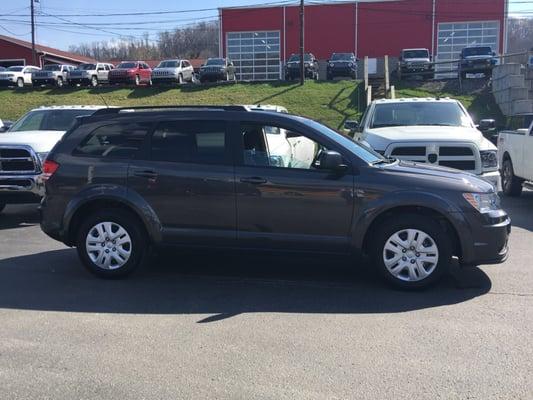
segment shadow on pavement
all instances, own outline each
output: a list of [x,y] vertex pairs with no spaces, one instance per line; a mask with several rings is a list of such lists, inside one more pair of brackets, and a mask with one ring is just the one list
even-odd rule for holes
[[257,255],[230,253],[202,253],[164,250],[153,258],[149,265],[128,279],[108,281],[95,278],[81,267],[75,249],[64,249],[0,260],[0,308],[73,312],[160,314],[208,314],[197,322],[202,323],[217,321],[244,313],[273,312],[288,313],[395,313],[460,303],[488,293],[492,281],[478,268],[458,271],[457,267],[436,286],[425,291],[411,292],[396,291],[385,286],[366,268],[351,268],[347,259],[322,256],[308,257]]
[[31,204],[27,205],[19,205],[15,206],[11,205],[6,206],[5,210],[0,213],[0,230],[18,228],[26,227],[30,225],[34,225],[39,224],[40,219],[38,211],[38,204]]
[[531,231],[533,231],[533,191],[529,190],[524,190],[521,196],[516,198],[507,197],[500,193],[503,209],[507,211],[511,218],[512,226],[517,227]]

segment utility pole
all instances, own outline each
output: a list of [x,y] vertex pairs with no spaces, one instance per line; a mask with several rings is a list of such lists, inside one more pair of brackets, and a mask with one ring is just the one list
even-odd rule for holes
[[35,47],[35,31],[34,4],[34,0],[30,0],[31,18],[31,30],[32,50],[32,62],[34,66],[37,66],[36,54]]
[[304,55],[304,0],[300,0],[300,85],[304,85],[305,76]]

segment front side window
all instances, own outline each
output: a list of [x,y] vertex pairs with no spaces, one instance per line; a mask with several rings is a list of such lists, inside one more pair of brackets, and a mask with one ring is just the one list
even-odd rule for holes
[[102,126],[96,129],[76,148],[75,153],[81,155],[96,157],[128,159],[133,157],[135,153],[139,150],[146,135],[151,127],[151,123],[120,123]]
[[185,121],[175,121],[161,122],[157,127],[151,139],[151,159],[155,161],[161,161],[183,163],[212,164],[226,164],[230,162],[226,146],[226,131],[225,122],[221,121]]
[[331,57],[330,61],[349,61],[353,59],[354,58],[353,54],[349,53],[333,53],[332,57]]
[[403,52],[403,58],[407,59],[424,58],[428,58],[429,54],[427,50],[407,50]]
[[119,69],[128,69],[137,68],[137,64],[133,62],[124,62],[126,63],[121,63],[116,67]]
[[370,128],[380,128],[398,126],[446,126],[467,127],[471,127],[471,121],[469,117],[457,103],[453,102],[436,102],[408,102],[402,103],[398,102],[385,104],[376,104]]
[[210,66],[213,65],[217,65],[221,66],[225,65],[225,60],[223,59],[217,58],[215,59],[208,59],[206,63],[206,65]]
[[319,169],[318,157],[322,151],[327,150],[325,146],[312,139],[300,133],[290,131],[280,127],[249,123],[245,123],[241,125],[241,129],[243,148],[243,157],[244,165],[253,166],[274,167],[313,170]]
[[47,65],[42,69],[45,71],[61,71],[62,67],[63,66],[57,65]]
[[10,130],[11,132],[22,131],[32,131],[36,130],[51,131],[66,131],[74,125],[76,117],[90,115],[96,110],[89,109],[67,110],[41,110],[31,111],[14,124]]

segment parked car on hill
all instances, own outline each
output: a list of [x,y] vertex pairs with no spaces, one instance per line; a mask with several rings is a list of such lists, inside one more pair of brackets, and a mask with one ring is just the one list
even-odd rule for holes
[[356,80],[357,74],[357,59],[354,53],[333,53],[330,58],[327,62],[327,79],[331,80],[336,77],[349,77]]
[[152,69],[143,61],[123,61],[113,70],[109,74],[109,84],[133,84],[137,86],[141,84],[145,84],[152,85]]
[[506,129],[499,133],[498,146],[498,156],[502,179],[502,189],[504,193],[509,196],[518,196],[522,193],[523,185],[528,183],[532,187],[533,177],[533,114],[522,114],[509,117],[507,123]]
[[351,125],[355,138],[368,145],[386,157],[453,168],[472,173],[498,187],[499,177],[496,148],[476,127],[467,111],[459,101],[451,99],[417,98],[392,99],[374,100],[366,110],[360,123],[355,127]]
[[67,83],[68,79],[69,73],[75,69],[75,66],[67,65],[50,64],[45,66],[41,71],[33,72],[32,77],[32,83],[34,87],[49,85],[60,87]]
[[[319,67],[318,62],[314,55],[310,53],[306,53],[304,56],[304,72],[305,78],[309,78],[311,79],[318,80],[319,76]],[[285,69],[285,79],[290,81],[300,77],[300,54],[292,54],[289,58],[286,64]]]
[[105,63],[86,63],[80,65],[69,73],[68,78],[68,82],[70,86],[81,85],[88,85],[95,87],[103,83],[108,83],[109,74],[114,68],[113,64]]
[[399,79],[416,76],[420,76],[424,79],[434,79],[434,66],[432,62],[432,58],[428,49],[422,48],[414,48],[412,49],[403,49],[399,55],[397,71]]
[[460,59],[458,65],[458,71],[459,75],[462,79],[466,79],[467,74],[473,74],[482,73],[486,76],[491,76],[493,67],[499,63],[495,53],[490,46],[471,46],[469,47],[463,48],[460,54]]
[[206,82],[227,81],[236,81],[236,72],[235,67],[232,61],[226,58],[208,58],[205,64],[200,67],[199,78],[202,83]]
[[9,86],[14,86],[22,89],[25,85],[32,85],[32,74],[40,70],[40,67],[30,66],[11,66],[5,71],[0,73],[0,86],[6,87]]
[[0,72],[6,71],[8,69],[2,66],[0,66]]
[[[112,278],[129,274],[143,262],[150,246],[164,244],[346,254],[368,254],[386,281],[403,288],[420,288],[435,282],[445,273],[455,255],[462,265],[499,263],[507,258],[510,221],[491,185],[475,176],[455,170],[390,160],[315,121],[279,112],[251,111],[241,106],[155,107],[149,108],[106,109],[84,118],[47,156],[43,173],[46,194],[41,205],[41,229],[51,237],[76,248],[83,265],[97,276]],[[286,150],[276,148],[271,141],[281,129],[285,131]]]
[[102,106],[57,106],[53,107],[42,107],[30,111],[13,124],[8,132],[0,134],[0,213],[7,204],[34,203],[39,202],[44,192],[39,177],[43,170],[43,165],[47,155],[54,146],[63,136],[66,131],[73,126],[77,117],[93,113]]
[[194,70],[190,62],[187,60],[173,59],[175,60],[165,60],[160,62],[152,71],[152,84],[165,83],[176,83],[181,84],[185,82],[193,82],[194,78]]

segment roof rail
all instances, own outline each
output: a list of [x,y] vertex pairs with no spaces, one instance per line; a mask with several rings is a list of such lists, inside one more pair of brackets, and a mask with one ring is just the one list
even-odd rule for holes
[[198,110],[206,110],[204,109],[227,111],[247,111],[246,107],[239,105],[173,105],[171,106],[145,106],[123,107],[115,107],[103,108],[96,111],[92,116],[106,115],[111,114],[118,114],[122,112],[151,111],[158,111],[162,110],[166,111],[177,110],[189,110],[193,109]]

